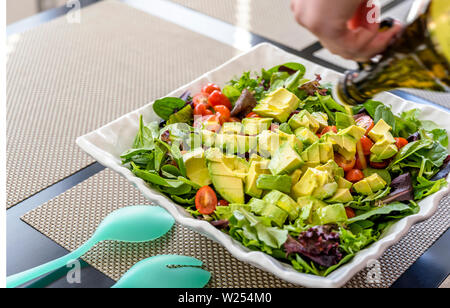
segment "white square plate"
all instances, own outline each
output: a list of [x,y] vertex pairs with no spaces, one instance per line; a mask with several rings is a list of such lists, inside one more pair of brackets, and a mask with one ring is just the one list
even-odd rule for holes
[[[308,274],[299,273],[288,264],[283,263],[262,252],[251,251],[207,222],[193,219],[184,209],[159,192],[153,189],[121,164],[120,154],[130,148],[138,129],[139,123],[139,116],[142,114],[146,123],[160,119],[153,111],[152,102],[143,107],[120,118],[88,134],[77,139],[77,144],[86,152],[103,165],[117,172],[123,176],[142,192],[146,198],[169,211],[177,222],[196,231],[221,244],[236,258],[273,274],[289,282],[308,287],[339,287],[345,284],[349,279],[373,260],[379,258],[385,250],[400,240],[409,230],[412,225],[431,216],[437,209],[440,199],[448,193],[449,189],[444,189],[420,202],[420,213],[402,219],[385,231],[380,240],[359,252],[350,262],[342,266],[326,277],[320,277]],[[223,86],[227,81],[236,76],[240,76],[245,71],[259,72],[263,68],[267,69],[280,64],[293,61],[304,64],[307,70],[306,78],[314,79],[316,74],[320,74],[325,82],[337,83],[340,74],[288,53],[270,44],[260,44],[247,52],[236,57],[192,82],[166,96],[180,96],[186,89],[196,94],[206,82],[213,82]],[[383,93],[376,98],[391,106],[395,113],[410,109],[417,108],[422,110],[421,118],[432,120],[442,127],[450,131],[450,117],[447,112],[427,105],[422,105],[407,101],[388,93]]]

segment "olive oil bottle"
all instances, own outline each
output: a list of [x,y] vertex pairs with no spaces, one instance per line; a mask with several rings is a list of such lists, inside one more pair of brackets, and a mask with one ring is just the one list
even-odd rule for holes
[[360,63],[360,71],[348,71],[337,87],[339,98],[346,104],[359,104],[364,102],[379,93],[397,88],[412,88],[443,92],[450,92],[450,0],[416,0],[409,15],[409,24],[404,31],[388,48],[384,53],[365,63]]

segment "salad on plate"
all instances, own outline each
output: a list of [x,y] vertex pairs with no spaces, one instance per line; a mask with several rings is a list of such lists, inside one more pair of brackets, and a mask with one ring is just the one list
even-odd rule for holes
[[245,72],[222,87],[209,82],[194,96],[187,92],[180,97],[167,97],[154,102],[153,110],[163,121],[145,124],[141,116],[139,130],[131,148],[121,155],[122,162],[137,176],[181,206],[197,219],[206,220],[251,250],[261,251],[291,265],[299,272],[325,276],[349,260],[358,252],[379,239],[385,229],[398,220],[419,211],[419,201],[447,186],[446,178],[450,170],[447,131],[432,122],[420,119],[420,110],[414,109],[397,115],[381,102],[370,100],[359,106],[343,106],[336,102],[331,95],[331,85],[322,82],[318,74],[314,80],[305,79],[305,67],[298,63],[286,63],[258,73]]

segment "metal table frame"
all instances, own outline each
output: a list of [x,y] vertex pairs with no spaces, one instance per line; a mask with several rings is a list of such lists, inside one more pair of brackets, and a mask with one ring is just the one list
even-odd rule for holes
[[[72,175],[37,193],[7,210],[7,276],[44,263],[66,254],[68,251],[22,221],[20,217],[29,211],[49,201],[104,169],[99,163],[94,163]],[[235,26],[193,10],[168,1],[156,0],[149,1],[131,0],[122,0],[122,2],[179,25],[193,31],[235,47],[231,41],[232,35],[236,30]],[[391,286],[395,288],[402,288],[417,287],[436,288],[447,278],[450,272],[450,228]],[[49,287],[88,288],[93,287],[110,287],[115,282],[102,273],[82,262],[82,284],[70,284],[64,279],[57,279],[64,276],[67,270],[61,269],[29,284],[25,287],[41,287],[46,286],[50,283]],[[251,46],[264,42],[269,42],[289,52],[339,72],[345,72],[343,68],[313,55],[322,48],[321,44],[317,42],[301,50],[295,50],[280,43],[246,31],[250,40]],[[7,31],[8,36],[26,31],[63,15],[70,11],[71,7],[62,7],[43,12],[8,26]],[[393,93],[403,98],[423,104],[428,104],[447,109],[434,103],[402,91],[393,91]],[[381,9],[385,11],[393,8],[405,0],[394,0]],[[81,7],[85,7],[101,0],[80,0]],[[172,12],[169,17],[168,11]]]

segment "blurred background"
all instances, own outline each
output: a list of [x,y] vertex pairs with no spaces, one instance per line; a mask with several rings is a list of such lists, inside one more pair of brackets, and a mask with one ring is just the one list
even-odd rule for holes
[[7,14],[7,25],[11,24],[20,20],[34,15],[40,12],[50,9],[65,5],[67,2],[67,0],[6,0]]

